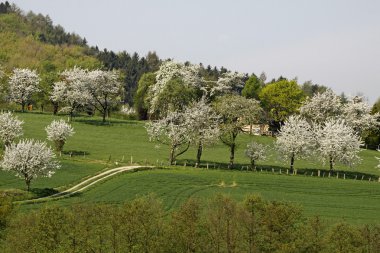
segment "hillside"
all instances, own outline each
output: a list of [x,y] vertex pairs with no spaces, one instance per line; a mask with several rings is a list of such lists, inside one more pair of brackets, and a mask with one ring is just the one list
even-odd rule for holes
[[84,46],[67,43],[58,44],[54,44],[41,40],[41,33],[37,33],[32,27],[33,24],[29,22],[22,16],[16,13],[9,13],[5,14],[0,14],[0,64],[5,71],[9,71],[16,67],[26,67],[36,69],[43,75],[53,71],[58,71],[75,66],[81,66],[87,68],[101,67],[101,62],[94,57],[88,54],[88,48]]

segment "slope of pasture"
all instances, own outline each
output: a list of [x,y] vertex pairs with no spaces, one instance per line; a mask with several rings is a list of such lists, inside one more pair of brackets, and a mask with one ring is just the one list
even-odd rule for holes
[[[169,154],[168,146],[150,142],[144,127],[145,122],[122,120],[111,120],[111,124],[102,125],[99,118],[81,117],[76,119],[72,123],[76,133],[74,136],[70,138],[64,148],[66,157],[68,158],[70,151],[76,159],[82,159],[84,151],[87,158],[91,160],[114,161],[129,161],[133,155],[133,162],[155,164],[162,161],[166,162]],[[288,161],[282,161],[273,149],[273,145],[274,137],[249,136],[248,134],[242,134],[238,136],[238,147],[236,152],[235,161],[238,164],[249,165],[249,160],[245,157],[244,152],[246,144],[253,140],[266,144],[270,147],[267,160],[258,162],[259,165],[268,165],[273,166],[288,167]],[[54,119],[60,118],[47,114],[27,114],[18,114],[20,118],[24,120],[25,137],[30,138],[46,139],[46,134],[44,128]],[[337,164],[336,169],[380,175],[380,170],[376,168],[378,162],[374,156],[380,156],[380,153],[372,150],[362,150],[360,154],[362,161],[357,167],[351,168]],[[221,143],[217,143],[216,145],[205,148],[202,158],[204,164],[209,163],[222,163],[227,164],[229,160],[229,151],[227,147]],[[294,164],[296,168],[317,168],[328,169],[328,164],[324,165],[315,159],[298,161]],[[189,151],[179,157],[178,163],[184,164],[184,161],[194,162],[196,154],[195,148],[190,148]],[[67,117],[60,117],[66,120]]]
[[364,181],[346,180],[333,178],[327,179],[298,176],[274,175],[265,173],[198,169],[185,169],[155,170],[126,173],[116,176],[94,186],[83,192],[72,197],[45,203],[25,205],[20,208],[25,210],[37,208],[47,205],[69,205],[83,203],[114,203],[118,204],[146,194],[153,193],[162,200],[166,210],[170,211],[176,208],[190,197],[205,199],[209,198],[218,193],[227,194],[237,200],[241,200],[248,194],[259,194],[268,200],[289,201],[300,205],[303,209],[306,216],[319,215],[325,219],[334,221],[345,220],[354,223],[380,223],[380,187],[379,183]]
[[[63,187],[79,181],[84,177],[95,174],[99,170],[124,164],[128,164],[132,156],[135,163],[157,165],[157,160],[160,165],[162,161],[165,166],[169,152],[167,146],[149,142],[144,126],[144,122],[121,120],[112,120],[110,125],[101,125],[99,118],[80,117],[75,119],[72,123],[76,133],[69,139],[64,147],[64,153],[60,159],[63,167],[51,178],[40,178],[32,181],[32,188],[52,188]],[[46,134],[44,129],[52,120],[62,118],[67,120],[67,116],[55,116],[48,114],[25,113],[16,115],[24,121],[24,137],[46,140]],[[204,167],[209,162],[210,167],[217,166],[226,167],[229,157],[229,148],[218,142],[215,146],[205,148],[202,159]],[[351,169],[338,165],[336,169],[380,175],[375,157],[379,153],[375,151],[364,150],[360,153],[364,161],[356,168]],[[243,165],[248,165],[248,160],[244,155],[245,145],[252,139],[272,146],[274,138],[240,135],[238,139],[238,148],[236,152],[236,161],[238,169]],[[12,173],[0,171],[0,189],[16,188],[21,189],[25,188],[23,181],[14,177]],[[267,161],[258,161],[259,166],[287,168],[287,163],[280,160],[272,148],[268,153],[269,157]],[[328,168],[317,161],[296,161],[296,168]],[[178,159],[178,164],[193,163],[196,155],[196,150],[192,148]]]

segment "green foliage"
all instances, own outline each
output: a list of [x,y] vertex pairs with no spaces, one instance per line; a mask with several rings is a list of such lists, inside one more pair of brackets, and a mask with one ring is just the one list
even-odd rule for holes
[[136,93],[134,97],[134,107],[137,113],[140,120],[144,120],[148,119],[149,102],[148,101],[148,93],[149,87],[151,87],[156,81],[156,75],[153,73],[149,72],[142,75],[138,83],[138,87]]
[[[369,132],[366,137],[365,140],[366,147],[372,149],[379,149],[380,141],[380,127],[376,128],[378,129],[374,129]],[[373,106],[371,112],[371,114],[380,113],[380,99],[378,99]],[[380,120],[379,118],[378,120]]]
[[180,111],[184,110],[186,106],[190,105],[198,96],[197,91],[194,87],[188,86],[179,78],[174,78],[167,83],[162,91],[158,96],[157,100],[158,102],[156,108],[158,108],[158,111],[154,112],[156,115],[165,116],[169,112]]
[[352,253],[356,253],[362,252],[363,248],[364,241],[362,236],[359,230],[351,225],[344,222],[334,225],[330,230],[326,239],[326,245],[328,250],[325,252],[338,253],[345,253],[349,252]]
[[380,243],[379,233],[380,229],[379,225],[373,226],[356,227],[345,223],[339,223],[327,228],[322,226],[318,217],[305,221],[302,217],[300,210],[293,205],[285,202],[275,202],[263,201],[258,195],[249,195],[244,202],[238,202],[225,195],[218,195],[213,197],[205,203],[191,199],[180,207],[178,211],[163,217],[164,210],[159,200],[151,194],[126,203],[121,207],[107,204],[91,205],[76,205],[66,208],[50,206],[35,212],[19,215],[9,224],[3,245],[3,252],[140,252],[259,252],[268,253],[335,252],[339,253],[362,252],[376,252]]
[[380,113],[380,99],[378,99],[373,106],[371,113],[373,114],[378,113]]
[[242,132],[243,126],[249,124],[259,121],[259,117],[261,110],[259,103],[253,99],[249,99],[236,95],[228,95],[218,98],[214,104],[215,110],[221,117],[222,121],[220,128],[221,132],[220,138],[222,142],[230,148],[230,166],[233,166],[235,157],[236,141],[238,134]]
[[304,93],[295,80],[288,81],[287,79],[279,81],[267,85],[262,89],[259,95],[261,101],[264,108],[269,114],[270,118],[277,122],[282,122],[289,116],[293,114],[298,112],[298,110],[301,106],[305,98]]
[[318,93],[322,93],[326,91],[327,87],[322,85],[314,84],[313,85],[312,81],[306,81],[301,87],[301,88],[306,96],[311,98],[312,97],[316,94]]
[[203,235],[202,228],[201,219],[202,215],[201,202],[197,199],[193,198],[189,198],[178,210],[172,213],[171,217],[170,226],[171,228],[168,232],[168,243],[170,243],[170,252],[195,252],[201,250],[202,236]]
[[246,98],[250,98],[259,99],[259,94],[263,86],[263,82],[253,74],[246,82],[244,87],[242,91],[242,96]]
[[6,195],[6,193],[2,192],[0,192],[0,242],[3,236],[3,232],[7,226],[11,215],[13,212],[14,207],[12,202],[12,198]]

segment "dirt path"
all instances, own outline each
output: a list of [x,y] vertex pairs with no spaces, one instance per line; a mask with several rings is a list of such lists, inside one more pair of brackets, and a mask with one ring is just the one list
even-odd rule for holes
[[87,179],[79,183],[68,189],[58,193],[48,196],[40,198],[23,201],[18,202],[21,203],[26,203],[41,202],[53,199],[56,199],[69,196],[76,193],[81,192],[91,186],[105,179],[126,171],[131,171],[140,168],[145,167],[147,166],[123,166],[125,167],[120,167],[108,170]]

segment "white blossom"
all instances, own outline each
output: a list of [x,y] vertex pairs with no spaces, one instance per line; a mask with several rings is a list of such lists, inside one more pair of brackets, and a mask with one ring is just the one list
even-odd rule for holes
[[57,151],[62,151],[64,145],[68,137],[72,136],[75,133],[73,128],[67,123],[63,120],[59,120],[55,120],[49,125],[48,125],[45,129],[47,133],[47,139],[53,142],[54,142]]
[[120,112],[123,114],[128,115],[132,115],[136,113],[135,109],[126,104],[127,105],[123,105],[121,108]]
[[17,117],[12,115],[12,113],[8,112],[4,113],[0,113],[0,138],[2,142],[5,146],[7,146],[17,138],[23,135],[22,124],[25,122],[18,120],[18,118]]
[[63,103],[66,105],[61,110],[69,113],[71,118],[75,110],[84,105],[88,104],[92,97],[87,87],[88,87],[90,81],[87,70],[76,67],[70,70],[66,70],[63,72],[61,74],[62,81],[54,83],[53,90],[50,97],[52,101]]
[[226,72],[221,75],[221,76],[217,81],[215,86],[210,89],[210,96],[213,96],[217,94],[221,94],[230,93],[234,91],[236,92],[238,90],[243,88],[244,86],[244,82],[243,80],[244,76],[242,73],[234,72]]
[[38,85],[40,81],[40,79],[36,71],[34,70],[15,68],[9,80],[9,97],[10,101],[21,104],[23,112],[26,106],[30,101],[31,97],[34,93],[39,91]]
[[197,166],[200,162],[200,159],[205,145],[216,142],[220,134],[219,124],[221,123],[221,117],[208,105],[204,99],[202,99],[198,102],[194,103],[184,110],[184,114],[185,120],[187,123],[189,131],[188,135],[190,136],[191,142],[195,144],[198,150],[197,153]]
[[200,87],[203,80],[201,77],[199,72],[200,68],[198,65],[194,65],[190,64],[187,65],[180,63],[172,61],[167,61],[162,63],[159,70],[156,73],[156,83],[149,88],[149,94],[150,108],[150,112],[154,112],[158,109],[157,107],[159,103],[158,99],[160,94],[165,88],[169,81],[175,78],[180,78],[183,82],[185,86],[192,87]]
[[3,170],[15,172],[17,176],[24,179],[27,185],[29,192],[31,180],[41,176],[42,177],[50,177],[54,174],[54,170],[60,168],[59,163],[54,159],[55,155],[51,149],[47,147],[45,142],[30,140],[22,140],[17,143],[13,143],[9,146],[6,147],[1,165]]
[[303,118],[299,116],[290,116],[285,122],[281,128],[277,137],[275,145],[281,156],[285,159],[290,160],[290,168],[292,171],[294,164],[294,160],[304,158],[310,155],[315,143],[313,135],[312,128],[308,122]]
[[342,113],[342,117],[348,125],[352,127],[355,131],[357,133],[360,135],[364,132],[373,129],[375,129],[380,126],[378,120],[380,116],[379,112],[373,115],[371,113],[371,107],[366,103],[365,103],[363,98],[359,97],[355,97],[350,99],[347,103],[343,105]]
[[171,165],[174,162],[176,157],[182,154],[187,151],[190,145],[191,140],[191,136],[189,134],[190,130],[190,126],[185,118],[183,113],[179,112],[170,112],[165,118],[155,121],[150,122],[146,124],[146,129],[151,141],[157,141],[161,143],[166,144],[170,146],[170,152],[169,161]]
[[341,115],[342,109],[341,98],[334,93],[331,89],[327,89],[324,93],[318,93],[311,98],[308,98],[304,103],[300,110],[301,115],[308,119],[319,123],[323,122],[327,119],[331,118],[335,118]]
[[317,155],[323,163],[329,162],[330,168],[332,170],[337,161],[350,166],[360,162],[360,158],[358,154],[360,150],[360,146],[363,144],[359,136],[355,133],[353,129],[346,124],[344,120],[328,119],[324,124],[320,125],[315,128],[315,137],[317,141]]
[[122,87],[121,83],[118,80],[118,74],[114,71],[109,71],[95,70],[88,73],[89,82],[87,87],[90,94],[91,94],[92,98],[90,102],[98,111],[102,113],[103,117],[103,122],[104,122],[108,112],[110,106],[116,103],[119,98],[120,101],[120,94]]
[[220,138],[221,141],[230,148],[230,165],[228,166],[233,166],[236,146],[236,139],[239,133],[243,132],[243,127],[247,124],[252,123],[254,120],[259,121],[260,114],[263,112],[258,101],[254,99],[247,99],[243,97],[236,95],[226,95],[218,99],[214,105],[217,112],[221,117],[221,121],[220,128],[221,131]]
[[251,143],[247,144],[247,147],[245,151],[245,155],[250,159],[252,168],[255,168],[255,162],[258,160],[265,160],[266,158],[266,154],[268,151],[268,147],[265,145],[252,141]]

